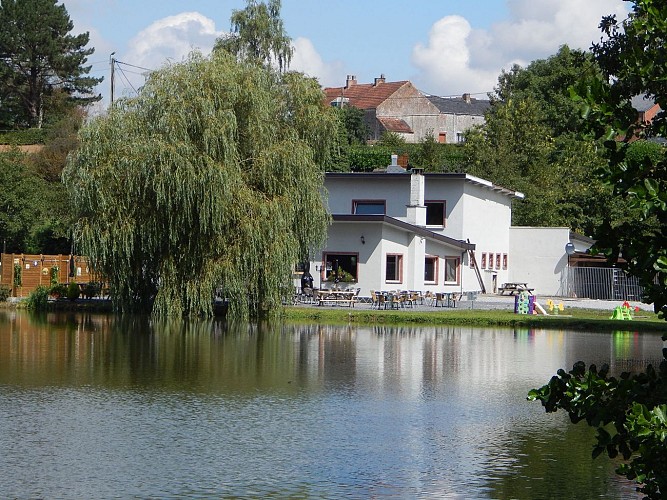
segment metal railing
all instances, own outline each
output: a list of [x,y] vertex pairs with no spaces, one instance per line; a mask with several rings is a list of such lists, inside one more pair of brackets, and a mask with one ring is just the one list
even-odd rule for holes
[[607,300],[641,300],[642,294],[642,289],[636,277],[630,276],[623,270],[616,268],[582,267],[567,267],[561,273],[559,294],[563,296]]

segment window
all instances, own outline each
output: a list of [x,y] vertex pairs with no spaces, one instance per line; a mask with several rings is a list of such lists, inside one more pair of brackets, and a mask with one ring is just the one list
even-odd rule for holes
[[353,214],[362,215],[384,215],[386,212],[386,204],[385,200],[353,200]]
[[425,201],[426,211],[426,226],[438,226],[445,227],[445,217],[446,219],[445,211],[446,205],[445,201]]
[[447,142],[446,140],[446,136],[447,136],[446,132],[440,132],[438,136],[438,142],[442,144]]
[[456,142],[460,144],[465,142],[464,134],[461,132],[457,132],[456,135]]
[[323,279],[330,281],[334,281],[337,276],[345,281],[350,280],[357,281],[358,277],[357,262],[358,264],[358,253],[352,253],[348,254],[344,253],[325,253],[323,259],[325,266],[323,273]]
[[502,254],[498,253],[496,255],[496,264],[495,268],[499,270],[501,267],[501,255]]
[[503,254],[503,259],[502,268],[505,270],[507,270],[508,262],[508,256],[507,254]]
[[445,258],[445,283],[458,283],[459,258]]
[[480,264],[481,269],[486,269],[487,265],[487,255],[486,253],[482,253],[481,258],[481,266]]
[[388,282],[395,282],[399,283],[402,282],[402,255],[396,254],[387,254],[386,259],[386,275],[385,280]]
[[425,256],[425,264],[424,283],[435,284],[437,283],[438,269],[438,258],[433,256]]
[[489,253],[488,256],[488,269],[493,269],[494,261],[494,255],[493,253]]

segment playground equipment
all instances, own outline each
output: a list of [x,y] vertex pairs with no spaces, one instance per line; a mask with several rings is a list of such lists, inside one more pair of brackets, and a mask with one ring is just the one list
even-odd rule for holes
[[633,320],[633,313],[639,310],[638,306],[634,310],[627,301],[626,301],[621,305],[615,307],[611,316],[610,319],[623,320]]
[[515,296],[515,301],[514,312],[517,314],[534,314],[535,297],[528,292],[529,291],[524,290]]

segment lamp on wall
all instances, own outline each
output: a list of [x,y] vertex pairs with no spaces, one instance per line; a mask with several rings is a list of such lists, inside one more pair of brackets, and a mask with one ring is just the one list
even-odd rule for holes
[[362,245],[365,244],[365,237],[362,235],[361,234],[360,240]]

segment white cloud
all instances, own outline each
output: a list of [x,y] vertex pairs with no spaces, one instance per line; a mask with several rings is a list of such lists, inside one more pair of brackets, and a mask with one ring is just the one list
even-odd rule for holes
[[[197,12],[186,12],[163,18],[154,22],[137,34],[128,44],[129,50],[121,55],[115,55],[120,60],[138,66],[153,70],[171,62],[181,62],[192,50],[198,50],[204,54],[210,53],[216,40],[223,32],[216,30],[214,21]],[[135,74],[142,70],[120,65],[123,72],[119,77],[121,86],[129,80],[135,90],[144,83],[144,76]]]
[[300,37],[293,41],[294,53],[289,69],[302,72],[309,76],[317,78],[319,82],[322,86],[334,86],[340,84],[340,75],[343,67],[342,62],[338,61],[330,63],[325,63],[310,40],[306,38]]
[[460,94],[464,92],[479,93],[493,91],[502,68],[507,69],[515,63],[525,66],[535,59],[546,58],[556,53],[559,47],[565,44],[578,49],[589,49],[592,42],[600,40],[599,23],[603,15],[616,14],[620,20],[628,13],[623,0],[559,0],[508,0],[510,19],[492,25],[488,30],[474,30],[465,18],[458,16],[446,16],[432,25],[427,44],[418,44],[413,48],[412,63],[420,72],[413,80],[418,87],[426,91],[442,95]]

